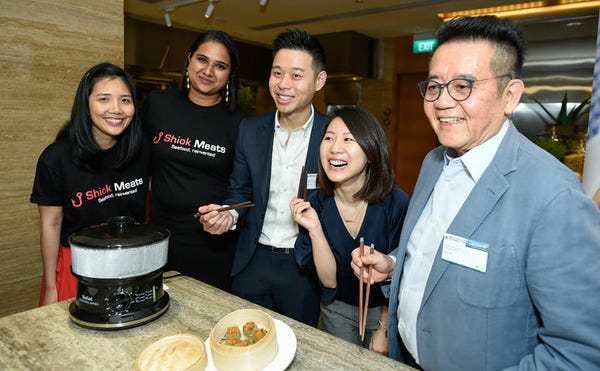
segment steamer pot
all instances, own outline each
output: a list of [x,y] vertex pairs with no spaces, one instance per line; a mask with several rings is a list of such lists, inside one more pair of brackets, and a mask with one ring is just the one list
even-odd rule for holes
[[168,253],[168,243],[170,234],[167,229],[155,226],[136,223],[133,217],[119,216],[108,219],[107,223],[87,228],[70,236],[69,241],[72,257],[72,270],[75,275],[91,278],[110,279],[120,279],[144,275],[162,268],[166,265]]
[[77,280],[77,295],[69,307],[70,318],[76,324],[87,328],[103,330],[124,329],[143,324],[153,320],[165,313],[169,306],[169,295],[164,291],[162,280],[163,269],[167,262],[169,233],[167,229],[155,226],[137,223],[132,217],[120,216],[109,219],[107,223],[90,227],[70,236],[69,240],[72,258],[72,271]]

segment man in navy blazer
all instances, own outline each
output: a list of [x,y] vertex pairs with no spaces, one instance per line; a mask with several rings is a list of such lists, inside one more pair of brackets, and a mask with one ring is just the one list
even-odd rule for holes
[[[243,298],[313,326],[318,324],[320,292],[316,276],[299,268],[295,263],[293,249],[298,232],[298,228],[291,215],[288,203],[297,195],[303,168],[308,176],[303,176],[308,196],[315,190],[320,142],[329,119],[317,111],[312,104],[314,93],[322,89],[326,82],[325,59],[324,52],[319,42],[306,32],[295,29],[280,34],[273,42],[273,60],[269,82],[269,89],[277,108],[276,112],[245,119],[240,125],[232,175],[225,205],[251,200],[255,207],[226,212],[213,211],[199,218],[205,230],[214,234],[221,234],[231,229],[241,217],[241,229],[232,269],[232,292]],[[201,213],[220,207],[220,205],[208,205],[198,208]]]
[[600,364],[600,211],[584,192],[576,175],[549,154],[532,143],[516,130],[509,117],[518,104],[524,88],[519,76],[523,62],[524,40],[522,31],[512,22],[486,16],[457,18],[442,26],[438,32],[438,46],[431,59],[429,78],[418,85],[424,100],[424,109],[441,145],[426,156],[408,210],[398,248],[390,255],[375,254],[361,259],[357,251],[353,251],[353,267],[356,273],[361,265],[372,265],[376,282],[391,276],[388,328],[390,357],[426,370],[599,370]]

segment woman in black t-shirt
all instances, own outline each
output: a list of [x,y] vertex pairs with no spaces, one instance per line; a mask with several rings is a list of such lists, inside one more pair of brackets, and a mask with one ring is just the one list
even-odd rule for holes
[[72,108],[70,120],[61,128],[55,141],[47,147],[39,157],[30,202],[38,204],[41,221],[40,241],[44,273],[43,274],[40,306],[74,297],[77,289],[77,280],[70,272],[71,256],[68,241],[70,235],[86,227],[106,222],[110,216],[127,215],[143,221],[148,182],[149,151],[143,149],[141,126],[136,114],[135,103],[135,86],[132,77],[122,69],[110,63],[101,63],[88,70],[80,81]]
[[167,269],[177,271],[225,290],[230,289],[230,274],[237,235],[237,231],[216,237],[208,234],[193,216],[197,211],[198,206],[223,201],[233,167],[233,161],[239,125],[246,113],[236,105],[239,78],[238,55],[234,42],[227,33],[220,31],[209,31],[200,35],[191,45],[186,56],[182,81],[179,89],[158,90],[151,92],[143,107],[142,117],[143,127],[152,137],[151,151],[152,199],[150,210],[150,222],[168,228],[171,233],[169,247]]

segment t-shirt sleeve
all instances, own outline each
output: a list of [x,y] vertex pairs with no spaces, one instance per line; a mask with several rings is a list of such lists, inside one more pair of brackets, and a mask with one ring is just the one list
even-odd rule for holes
[[32,193],[30,197],[30,202],[40,205],[47,206],[63,206],[63,200],[62,196],[64,195],[62,177],[60,171],[60,159],[51,148],[47,148],[40,156],[37,164]]

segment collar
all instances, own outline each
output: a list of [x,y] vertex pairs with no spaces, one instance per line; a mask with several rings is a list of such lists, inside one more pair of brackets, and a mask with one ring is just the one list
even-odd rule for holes
[[492,161],[497,152],[500,145],[507,132],[511,122],[507,119],[503,124],[499,131],[493,136],[483,143],[473,148],[460,157],[456,157],[456,153],[453,149],[447,148],[444,153],[444,167],[448,165],[451,161],[457,160],[461,161],[474,181],[477,182]]
[[[295,130],[302,130],[304,134],[304,136],[310,135],[311,130],[314,120],[315,112],[314,107],[311,103],[311,114],[308,119],[301,127],[294,129]],[[279,114],[278,110],[276,110],[275,115],[275,129],[284,130],[288,131],[286,130],[288,129],[283,128],[278,118],[279,117],[278,112]]]

